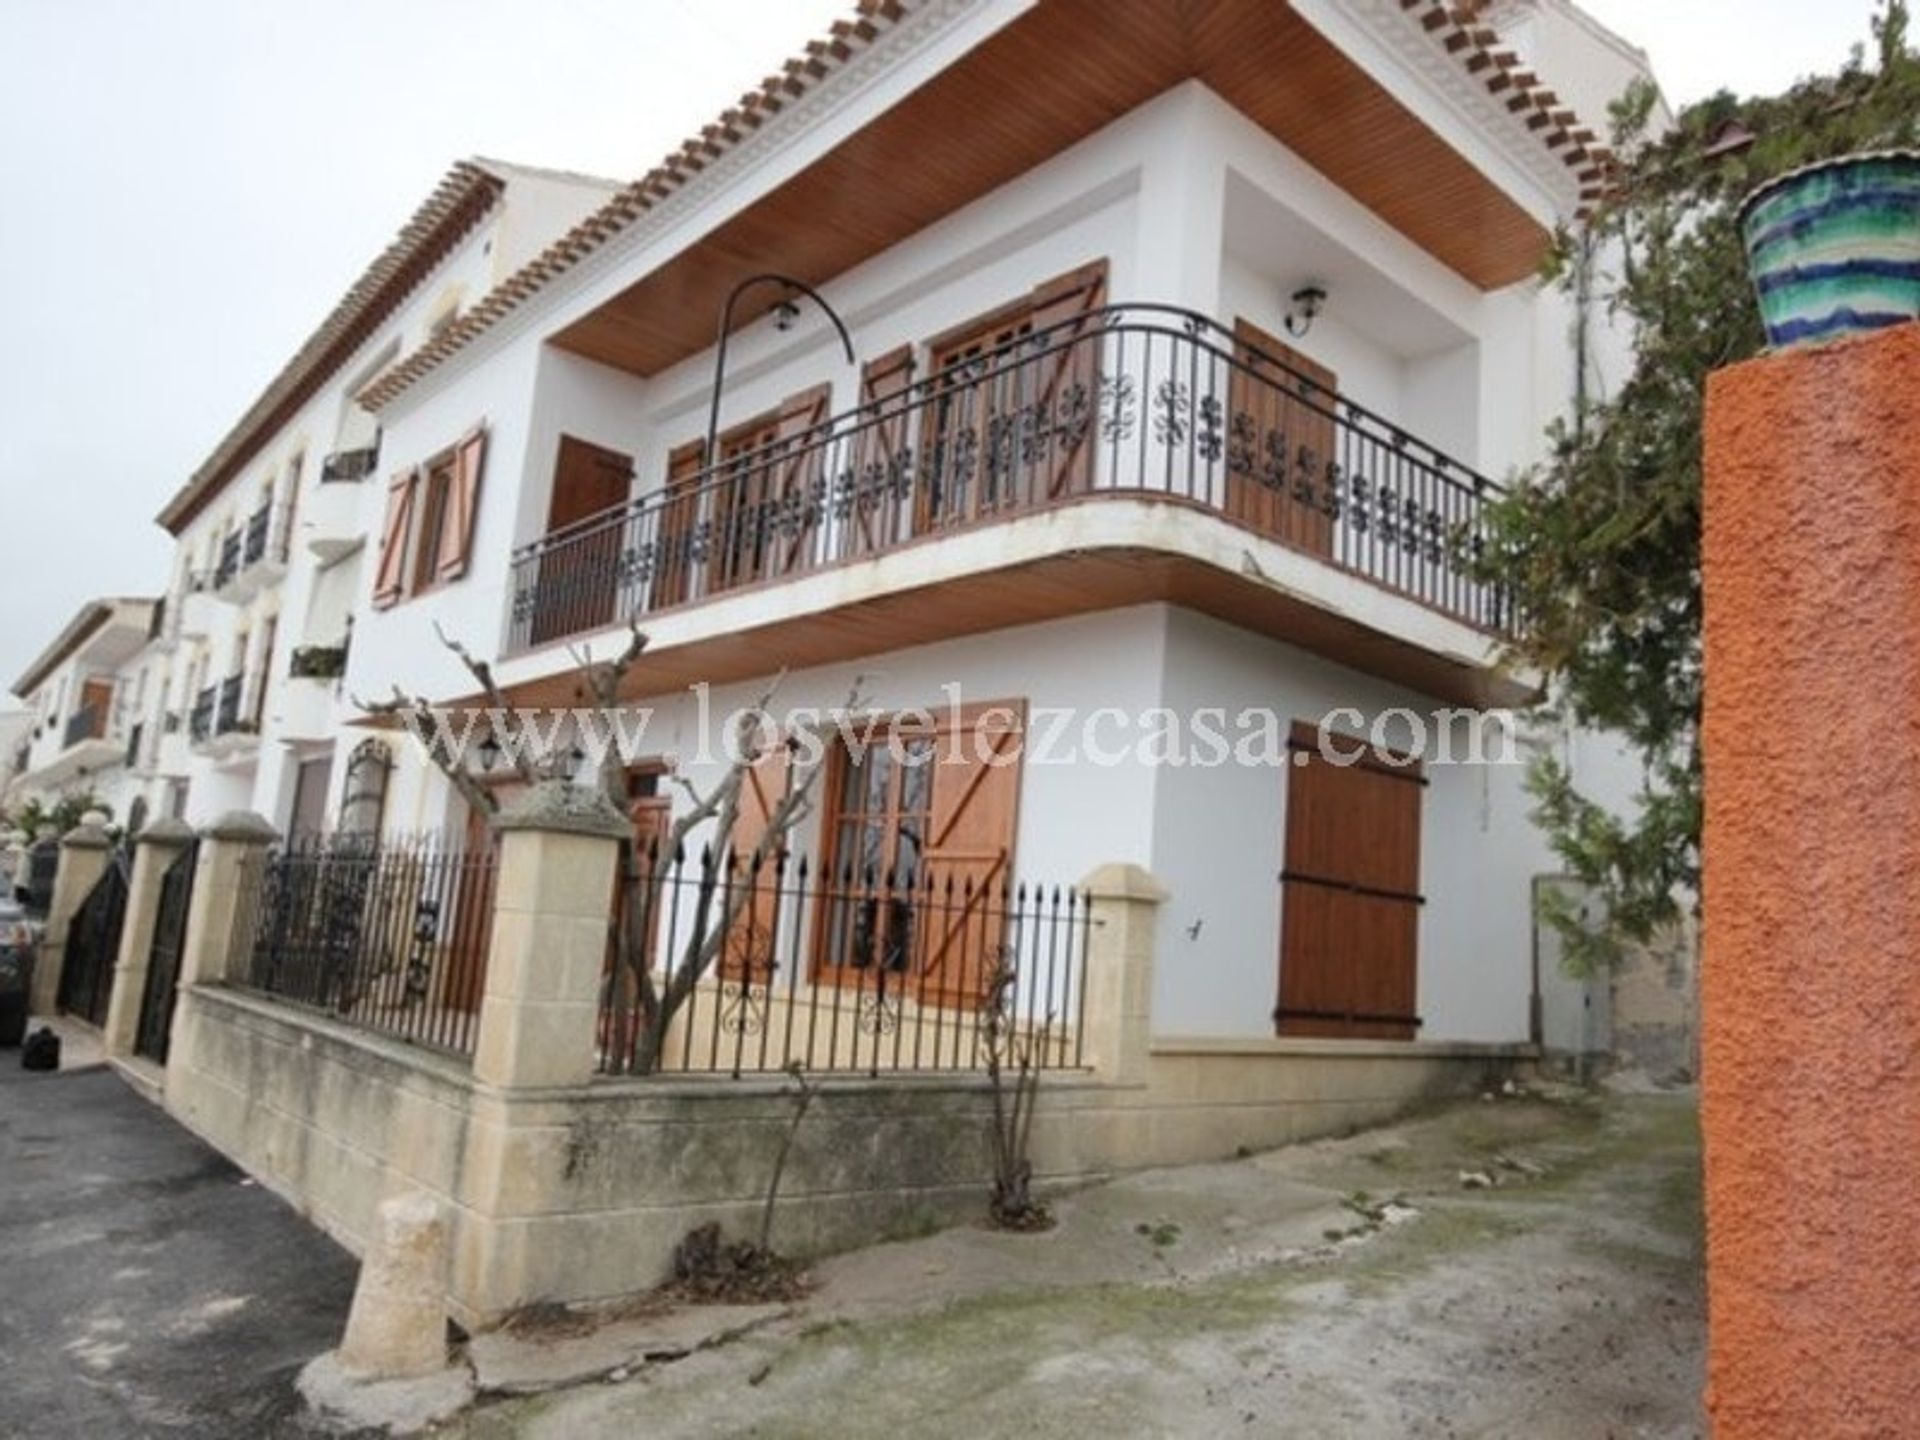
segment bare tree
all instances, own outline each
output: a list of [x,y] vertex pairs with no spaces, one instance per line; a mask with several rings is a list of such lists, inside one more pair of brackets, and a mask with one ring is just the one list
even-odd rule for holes
[[[778,880],[789,833],[812,813],[812,792],[824,767],[825,745],[803,746],[774,728],[768,711],[785,676],[784,669],[736,719],[727,772],[704,793],[683,775],[670,777],[689,799],[666,833],[644,855],[626,844],[617,914],[617,956],[610,1033],[604,1037],[617,1067],[644,1075],[657,1068],[673,1018],[694,995],[761,885]],[[360,704],[369,714],[401,718],[468,804],[490,816],[500,809],[496,791],[476,777],[438,719],[439,707],[396,686],[391,700]],[[659,975],[654,962],[661,898],[697,830],[712,825],[686,940]],[[630,620],[627,644],[611,659],[595,660],[584,650],[574,649],[579,697],[608,716],[620,706],[629,676],[645,654],[649,638]],[[789,749],[785,785],[752,846],[734,844],[744,790],[752,772],[778,745]],[[485,696],[494,730],[524,724],[499,687],[490,666],[436,626],[437,638],[459,659]],[[599,788],[619,813],[628,814],[626,759],[613,742],[602,747]],[[494,736],[523,784],[549,778],[530,753],[530,730]],[[862,681],[856,677],[844,704],[848,713],[862,708]]]
[[1013,1001],[1018,972],[1004,953],[995,961],[981,1005],[980,1032],[992,1104],[991,1132],[994,1178],[989,1203],[990,1218],[1003,1229],[1034,1230],[1046,1229],[1053,1223],[1047,1206],[1032,1195],[1031,1130],[1037,1101],[1044,1047],[1050,1042],[1052,1013],[1038,1029],[1021,1030]]

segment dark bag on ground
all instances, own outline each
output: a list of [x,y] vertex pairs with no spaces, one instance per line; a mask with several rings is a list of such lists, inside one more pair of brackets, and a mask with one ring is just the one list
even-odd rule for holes
[[57,1071],[60,1063],[61,1044],[60,1037],[49,1028],[43,1026],[27,1037],[22,1048],[21,1062],[24,1069],[32,1071]]

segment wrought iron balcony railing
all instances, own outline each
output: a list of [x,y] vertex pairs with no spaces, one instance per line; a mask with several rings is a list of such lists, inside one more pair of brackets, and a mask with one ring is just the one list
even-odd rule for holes
[[198,692],[189,712],[188,731],[190,742],[196,744],[204,743],[212,737],[219,703],[219,687],[209,686]]
[[239,530],[222,538],[214,575],[214,586],[216,590],[222,589],[232,581],[242,568],[244,536]]
[[1505,594],[1475,575],[1486,541],[1484,509],[1500,487],[1434,447],[1199,315],[1162,305],[1115,306],[1026,335],[885,398],[711,464],[697,475],[547,535],[515,552],[509,645],[517,651],[650,613],[887,552],[901,544],[1104,496],[1191,504],[1486,631],[1505,634],[1514,622]]
[[106,731],[107,712],[105,707],[95,702],[81,706],[70,715],[64,727],[63,742],[64,747],[71,747],[89,739],[103,738]]
[[322,483],[351,482],[360,480],[373,473],[378,463],[379,446],[377,442],[372,446],[334,452],[323,459],[319,478]]

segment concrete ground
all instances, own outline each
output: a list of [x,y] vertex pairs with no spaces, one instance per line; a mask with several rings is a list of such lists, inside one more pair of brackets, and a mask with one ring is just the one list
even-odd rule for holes
[[338,1340],[357,1268],[348,1255],[102,1067],[81,1068],[87,1045],[68,1041],[63,1071],[50,1075],[22,1071],[16,1050],[0,1050],[0,1434],[59,1440],[191,1436],[198,1440],[252,1439],[309,1434],[291,1385],[299,1365]]
[[821,1289],[790,1310],[637,1322],[679,1326],[681,1342],[592,1338],[474,1348],[482,1387],[530,1389],[542,1374],[599,1374],[595,1384],[487,1403],[452,1429],[464,1440],[589,1440],[602,1436],[902,1437],[1053,1436],[1569,1437],[1677,1437],[1698,1435],[1703,1339],[1697,1132],[1691,1096],[1639,1095],[1572,1101],[1508,1098],[1468,1103],[1404,1125],[1223,1164],[1142,1174],[1064,1200],[1057,1230],[1027,1237],[965,1228],[839,1257],[820,1266]]

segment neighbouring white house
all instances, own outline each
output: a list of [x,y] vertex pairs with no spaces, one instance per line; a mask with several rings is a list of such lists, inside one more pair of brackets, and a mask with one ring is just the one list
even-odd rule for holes
[[146,812],[136,768],[147,742],[158,682],[142,660],[159,619],[159,602],[148,598],[103,598],[87,602],[12,685],[12,692],[26,707],[24,722],[7,717],[18,734],[10,747],[10,773],[4,795],[9,810],[35,799],[49,806],[68,796],[93,796],[119,824],[138,823]]
[[353,397],[396,358],[434,339],[558,235],[599,207],[615,188],[610,181],[477,158],[456,164],[157,517],[177,545],[153,644],[156,719],[134,764],[154,811],[201,823],[232,810],[257,810],[291,832],[322,830],[334,743],[348,714],[339,683],[357,609],[364,608],[367,492],[377,492],[382,438],[378,422]]

